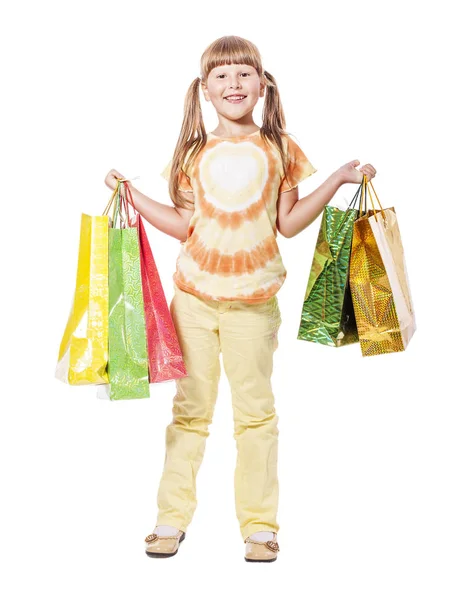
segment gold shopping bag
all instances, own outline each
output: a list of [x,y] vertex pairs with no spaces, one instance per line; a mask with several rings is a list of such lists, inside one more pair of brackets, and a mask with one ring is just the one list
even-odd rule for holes
[[60,347],[55,377],[72,385],[108,383],[107,367],[108,355],[108,305],[109,301],[108,278],[108,216],[91,216],[83,214],[81,219],[79,251],[76,284],[73,303]]
[[[359,338],[363,356],[367,356],[402,351],[406,348],[416,329],[415,315],[412,303],[404,253],[395,208],[383,209],[371,182],[364,175],[360,215],[354,224],[350,264],[350,288],[352,295]],[[368,184],[372,187],[381,210],[376,211]],[[366,210],[363,215],[363,198],[366,209],[368,191],[373,210]]]

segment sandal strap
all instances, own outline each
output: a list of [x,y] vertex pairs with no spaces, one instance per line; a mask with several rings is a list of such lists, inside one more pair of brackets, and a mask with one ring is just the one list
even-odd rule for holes
[[145,538],[145,542],[150,543],[155,541],[158,539],[180,539],[182,535],[182,533],[178,535],[174,536],[160,536],[154,533],[151,534],[150,534]]
[[259,541],[252,539],[249,537],[246,538],[245,543],[251,543],[255,544],[264,545],[269,549],[274,552],[279,552],[280,550],[279,546],[276,540],[277,540],[277,536],[275,532],[274,531],[274,535],[273,540],[267,541]]

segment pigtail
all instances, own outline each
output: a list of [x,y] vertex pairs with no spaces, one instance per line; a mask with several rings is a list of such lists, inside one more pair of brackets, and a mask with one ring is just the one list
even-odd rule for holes
[[289,185],[287,175],[288,159],[284,148],[282,136],[290,134],[285,130],[286,122],[277,84],[275,78],[267,71],[263,71],[264,82],[266,87],[262,118],[263,122],[261,129],[261,134],[263,138],[268,140],[274,144],[279,151],[286,180]]
[[185,193],[179,191],[179,176],[181,169],[188,174],[196,156],[200,150],[205,144],[207,139],[206,131],[204,126],[201,106],[199,94],[199,88],[201,79],[198,76],[191,84],[186,94],[184,106],[184,117],[180,133],[173,156],[170,169],[169,182],[169,193],[174,205],[183,208],[191,208],[193,205],[186,197]]

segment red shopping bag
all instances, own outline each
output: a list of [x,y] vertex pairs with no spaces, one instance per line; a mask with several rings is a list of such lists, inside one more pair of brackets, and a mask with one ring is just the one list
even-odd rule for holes
[[141,272],[149,361],[149,382],[155,383],[182,378],[188,375],[175,328],[169,309],[141,216],[134,208],[133,198],[127,182],[125,182],[125,189],[135,213],[134,220],[137,224],[139,237]]

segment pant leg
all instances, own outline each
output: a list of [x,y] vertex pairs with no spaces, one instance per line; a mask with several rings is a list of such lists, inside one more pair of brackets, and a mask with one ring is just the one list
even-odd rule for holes
[[218,315],[215,303],[206,302],[175,287],[175,294],[169,307],[177,333],[188,375],[189,376],[176,380],[176,394],[173,401],[173,419],[166,431],[166,454],[164,468],[158,491],[158,516],[156,525],[169,525],[185,531],[192,518],[197,504],[196,493],[196,476],[202,461],[217,396],[220,373],[220,349],[218,323]]
[[277,515],[279,490],[277,471],[278,449],[278,418],[275,411],[271,380],[273,365],[273,354],[278,346],[278,332],[281,322],[281,318],[277,297],[273,297],[265,303],[254,305],[236,302],[220,315],[220,339],[224,368],[231,387],[234,419],[234,436],[237,448],[237,459],[234,478],[236,511],[243,539],[258,531],[278,531]]

